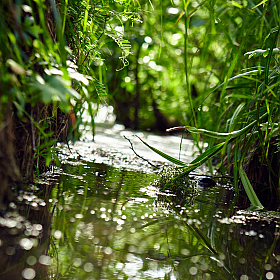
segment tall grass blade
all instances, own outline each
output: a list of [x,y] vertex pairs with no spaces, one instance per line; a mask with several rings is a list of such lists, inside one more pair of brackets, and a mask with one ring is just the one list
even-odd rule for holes
[[169,161],[173,163],[181,166],[185,166],[184,172],[178,176],[178,178],[192,171],[216,154],[223,148],[225,143],[223,142],[216,145],[207,150],[190,163],[188,164],[181,161],[166,154],[151,146],[139,137],[140,136],[134,135],[140,140],[148,147],[156,153]]
[[225,142],[216,145],[207,150],[199,156],[189,164],[185,163],[170,156],[154,148],[148,144],[135,134],[136,138],[137,137],[148,147],[152,150],[158,154],[171,162],[181,166],[185,167],[182,173],[179,175],[173,178],[166,184],[162,190],[166,189],[169,186],[174,182],[180,178],[184,176],[186,176],[192,171],[203,164],[213,156],[220,152],[221,150],[224,146]]
[[233,131],[234,127],[234,125],[238,122],[237,120],[239,115],[242,111],[242,110],[245,105],[245,103],[243,103],[239,104],[239,105],[234,112],[229,122],[229,127],[228,131],[231,132]]
[[[270,65],[273,52],[273,48],[274,47],[270,48],[267,61],[266,63],[265,76],[265,84],[268,85],[268,81],[270,68]],[[277,42],[280,29],[279,27],[278,30],[276,33],[274,40],[273,46],[276,46]]]
[[235,66],[238,61],[238,59],[241,54],[242,49],[244,42],[245,44],[245,38],[241,43],[239,47],[238,51],[234,56],[234,57],[233,61],[232,61],[227,74],[225,78],[225,79],[222,90],[221,89],[220,100],[224,100],[224,96],[227,86],[230,81],[230,78],[233,72]]
[[[218,153],[223,147],[225,143],[225,141],[214,146],[209,149],[208,149],[200,155],[188,165],[191,166],[195,166],[197,167],[203,164],[206,160],[210,159],[210,158]],[[191,172],[193,170],[192,168]]]
[[[252,75],[256,75],[260,72],[258,71],[263,72],[263,70],[261,69],[259,70],[254,70],[248,71],[244,73],[242,73],[230,78],[226,81],[227,83],[234,80],[242,77],[247,78],[249,77],[246,77]],[[214,92],[220,88],[226,83],[224,82],[222,83],[221,83],[217,86],[210,90],[210,91],[207,95],[203,100],[199,106],[199,107],[202,106],[202,105],[207,98]]]
[[204,247],[206,247],[212,253],[216,255],[218,254],[216,250],[212,247],[210,242],[208,238],[204,235],[200,229],[193,225],[188,224],[185,220],[184,224],[196,237]]
[[239,168],[239,174],[243,185],[247,195],[249,199],[253,206],[258,208],[259,209],[264,209],[263,205],[262,205],[257,196],[246,174],[241,165]]
[[[228,138],[228,140],[231,140],[236,138],[244,134],[255,125],[257,124],[258,120],[256,120],[250,123],[250,124],[239,130],[228,133],[221,133],[207,130],[203,129],[198,129],[194,127],[188,127],[188,130],[193,133],[199,133],[206,136],[219,139],[224,139]],[[268,114],[267,112],[263,114],[259,119],[260,120],[267,116]]]
[[164,153],[155,148],[151,146],[139,137],[140,136],[134,135],[140,140],[148,147],[156,153],[169,161],[175,164],[182,166],[186,166],[188,164],[186,163],[185,163]]

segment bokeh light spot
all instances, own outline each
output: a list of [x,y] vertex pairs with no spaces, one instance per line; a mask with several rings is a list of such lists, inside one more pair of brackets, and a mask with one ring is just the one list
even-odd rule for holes
[[30,268],[27,268],[22,271],[22,275],[24,279],[34,279],[36,275],[36,273],[34,269]]

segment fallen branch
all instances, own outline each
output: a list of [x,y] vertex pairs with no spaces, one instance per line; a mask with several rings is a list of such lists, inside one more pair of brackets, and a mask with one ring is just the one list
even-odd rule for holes
[[125,136],[123,136],[130,144],[131,147],[130,148],[134,153],[135,155],[148,163],[148,164],[157,169],[159,169],[159,167],[153,164],[148,160],[144,158],[138,154],[136,152],[134,149],[132,142]]

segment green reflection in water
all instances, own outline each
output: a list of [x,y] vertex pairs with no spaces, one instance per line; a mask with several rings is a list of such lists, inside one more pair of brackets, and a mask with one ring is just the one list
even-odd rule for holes
[[52,191],[53,207],[54,207],[53,218],[52,242],[49,253],[53,260],[50,269],[52,279],[278,279],[280,256],[276,223],[249,218],[237,212],[230,202],[234,201],[233,192],[227,187],[216,186],[210,189],[200,189],[193,201],[192,205],[179,205],[175,197],[169,194],[162,195],[150,184],[157,176],[133,171],[120,170],[103,164],[82,163],[65,165],[61,181]]

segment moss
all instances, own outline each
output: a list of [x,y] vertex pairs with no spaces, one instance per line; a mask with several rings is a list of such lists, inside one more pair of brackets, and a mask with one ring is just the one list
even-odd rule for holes
[[[189,178],[189,176],[182,176],[177,179],[174,179],[183,173],[183,169],[178,167],[164,167],[159,173],[159,179],[155,180],[154,184],[160,189],[165,189],[166,192],[173,194],[173,201],[182,206],[186,204],[192,205],[195,198],[197,194],[197,182]],[[160,196],[164,199],[164,195]],[[169,185],[166,187],[167,183]]]

